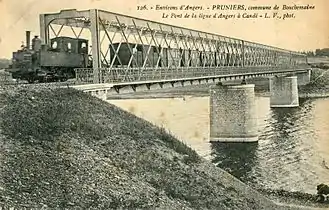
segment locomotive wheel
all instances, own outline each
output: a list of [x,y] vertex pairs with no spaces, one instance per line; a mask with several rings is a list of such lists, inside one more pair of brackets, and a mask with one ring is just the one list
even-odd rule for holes
[[29,73],[29,74],[25,76],[25,77],[29,84],[31,84],[35,82],[36,79],[37,81],[37,76],[33,73]]
[[45,82],[45,78],[44,77],[40,77],[38,81],[41,83]]
[[61,80],[59,81],[64,82],[68,80],[69,79],[65,78],[61,78]]
[[30,84],[34,83],[34,78],[33,77],[29,77],[28,80],[29,85]]
[[324,195],[318,195],[317,197],[317,201],[322,203],[323,201],[324,203],[325,199]]

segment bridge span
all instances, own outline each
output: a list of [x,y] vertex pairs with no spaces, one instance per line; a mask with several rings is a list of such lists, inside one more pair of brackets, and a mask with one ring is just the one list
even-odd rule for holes
[[[270,104],[272,108],[293,107],[299,106],[298,95],[298,85],[307,84],[310,80],[311,69],[309,67],[306,55],[292,51],[249,41],[167,24],[96,9],[78,11],[74,10],[63,10],[58,13],[40,15],[41,38],[45,44],[51,45],[50,39],[61,35],[64,27],[72,31],[72,36],[91,40],[90,57],[89,67],[76,69],[76,80],[78,84],[73,87],[88,92],[104,99],[107,94],[119,94],[134,91],[145,91],[155,89],[210,83],[216,84],[210,89],[210,141],[227,141],[250,142],[257,141],[258,137],[256,117],[257,113],[254,97],[254,85],[246,82],[247,78],[258,77],[269,77],[271,97]],[[221,85],[221,81],[242,79],[241,85],[228,86]]]
[[298,85],[306,85],[309,81],[308,75],[310,72],[310,70],[304,69],[297,69],[295,70],[267,71],[262,71],[250,73],[236,73],[219,75],[209,76],[190,77],[173,79],[147,80],[143,81],[121,82],[114,83],[82,84],[77,84],[73,86],[76,89],[81,90],[95,96],[100,98],[106,100],[108,94],[117,94],[126,93],[141,92],[151,90],[165,89],[170,88],[204,84],[220,84],[225,81],[238,80],[242,80],[241,85],[242,83],[247,84],[248,79],[252,78],[261,77],[284,77],[296,75],[299,78]]

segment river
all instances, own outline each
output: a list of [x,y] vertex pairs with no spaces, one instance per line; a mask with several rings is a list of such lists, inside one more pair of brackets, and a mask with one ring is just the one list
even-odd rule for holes
[[212,144],[208,143],[209,135],[209,96],[199,97],[186,96],[181,98],[136,99],[114,100],[107,101],[159,126],[163,126],[179,139],[195,149],[198,153],[218,166],[226,170],[244,182],[256,188],[279,189],[309,193],[316,193],[316,186],[320,183],[329,183],[329,147],[329,98],[309,99],[300,99],[300,106],[296,108],[281,108],[271,109],[269,105],[269,97],[256,96],[256,102],[258,113],[259,139],[258,143],[218,143]]

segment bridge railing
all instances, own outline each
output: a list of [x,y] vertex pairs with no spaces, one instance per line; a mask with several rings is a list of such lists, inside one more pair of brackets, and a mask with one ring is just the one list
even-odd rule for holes
[[[296,66],[285,65],[281,65],[280,68],[275,66],[271,66],[263,67],[265,66],[251,67],[228,67],[183,67],[167,68],[169,67],[155,68],[157,69],[151,67],[147,68],[130,68],[128,72],[126,69],[120,68],[114,68],[110,69],[106,68],[101,68],[96,71],[100,73],[99,77],[100,79],[99,83],[119,83],[141,81],[164,80],[169,80],[187,78],[228,75],[241,74],[271,72],[275,72],[279,70],[289,70],[296,69]],[[90,68],[77,68],[76,71],[76,79],[77,83],[94,83],[94,70]],[[298,68],[307,68],[307,65],[299,65]]]

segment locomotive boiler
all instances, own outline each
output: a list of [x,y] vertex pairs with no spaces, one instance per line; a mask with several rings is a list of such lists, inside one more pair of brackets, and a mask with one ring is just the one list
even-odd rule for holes
[[91,67],[88,55],[88,40],[79,38],[63,37],[63,36],[50,39],[50,45],[45,45],[41,44],[41,40],[36,35],[32,40],[32,45],[30,45],[30,31],[26,31],[26,46],[22,45],[20,50],[13,52],[12,59],[12,63],[8,70],[14,79],[26,80],[30,83],[37,81],[41,82],[54,81],[65,81],[72,78],[75,78],[75,68],[84,68]]

